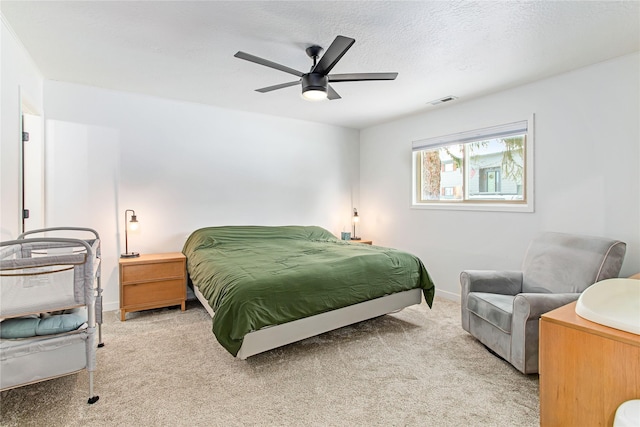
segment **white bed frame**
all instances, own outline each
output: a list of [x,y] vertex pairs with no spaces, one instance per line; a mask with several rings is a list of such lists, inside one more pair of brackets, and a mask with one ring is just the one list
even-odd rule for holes
[[[275,326],[268,327],[248,333],[244,338],[243,343],[237,355],[238,358],[243,360],[251,356],[288,344],[352,324],[396,311],[415,304],[420,304],[422,300],[422,289],[416,288],[367,301],[353,305]],[[194,293],[212,318],[216,315],[206,299],[194,283]]]

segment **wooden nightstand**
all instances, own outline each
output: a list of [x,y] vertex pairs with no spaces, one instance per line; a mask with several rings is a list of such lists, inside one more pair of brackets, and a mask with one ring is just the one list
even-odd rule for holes
[[363,239],[359,240],[350,240],[351,243],[359,243],[363,244],[372,245],[372,240],[366,240]]
[[181,310],[185,311],[186,291],[186,258],[182,253],[143,254],[135,258],[121,258],[119,262],[120,288],[120,316],[122,321],[126,321],[126,313],[143,310],[177,305],[181,305]]

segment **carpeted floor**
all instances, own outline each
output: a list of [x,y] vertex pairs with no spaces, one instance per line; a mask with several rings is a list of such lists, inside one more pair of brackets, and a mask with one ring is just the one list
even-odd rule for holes
[[85,372],[2,392],[0,424],[4,426],[123,426],[128,425],[161,426],[478,426],[539,426],[538,377],[522,375],[505,362],[492,355],[460,327],[459,304],[437,297],[431,310],[424,304],[315,337],[241,361],[234,358],[218,344],[211,331],[211,319],[197,301],[189,301],[186,313],[174,308],[127,314],[127,322],[119,322],[117,312],[106,312],[103,328],[105,347],[98,350],[98,370],[95,377],[95,389],[100,398],[95,405],[87,405],[88,377]]

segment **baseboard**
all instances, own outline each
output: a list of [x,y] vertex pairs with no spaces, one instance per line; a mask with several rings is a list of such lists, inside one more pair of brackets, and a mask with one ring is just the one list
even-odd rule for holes
[[440,290],[436,288],[436,296],[444,298],[451,301],[460,302],[460,295],[451,292]]
[[119,302],[114,302],[104,303],[103,301],[103,312],[120,310],[119,309]]

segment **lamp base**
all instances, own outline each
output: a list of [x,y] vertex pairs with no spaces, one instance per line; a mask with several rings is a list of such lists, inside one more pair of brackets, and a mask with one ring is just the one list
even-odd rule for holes
[[357,241],[361,240],[361,237],[351,237],[351,240],[355,240]]
[[140,253],[136,252],[130,252],[132,253],[127,253],[121,254],[120,258],[130,258],[139,257],[140,255]]

